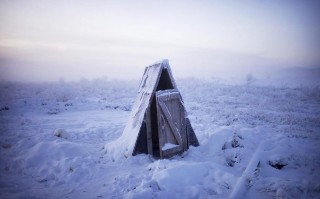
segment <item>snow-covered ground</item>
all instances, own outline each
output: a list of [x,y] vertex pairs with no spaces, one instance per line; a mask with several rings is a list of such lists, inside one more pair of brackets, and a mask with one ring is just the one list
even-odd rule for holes
[[236,198],[320,198],[320,83],[307,78],[286,80],[272,77],[258,79],[249,75],[237,81],[215,79],[203,81],[195,79],[177,79],[176,81],[185,103],[192,124],[200,143],[199,147],[192,147],[181,156],[177,156],[171,159],[156,160],[145,154],[114,161],[104,149],[105,144],[118,138],[122,133],[135,98],[139,81],[82,80],[78,82],[41,83],[18,83],[0,82],[0,198],[227,198],[232,195]]

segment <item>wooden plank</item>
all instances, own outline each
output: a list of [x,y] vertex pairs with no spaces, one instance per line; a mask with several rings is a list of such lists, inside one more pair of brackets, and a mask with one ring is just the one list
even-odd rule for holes
[[165,104],[162,103],[164,102],[159,102],[159,105],[172,131],[172,132],[176,139],[179,145],[182,145],[182,139],[180,134],[179,129],[176,125],[176,124],[173,123],[173,118],[172,118],[170,113],[168,109]]
[[172,157],[172,156],[183,152],[184,150],[183,151],[183,146],[179,146],[165,150],[162,151],[163,157],[165,158]]
[[157,115],[158,131],[159,147],[159,154],[161,159],[163,158],[162,151],[161,149],[164,144],[164,139],[163,124],[164,120],[159,106],[157,102],[156,106],[157,110]]
[[151,120],[150,105],[147,109],[146,116],[146,121],[147,137],[147,142],[148,154],[149,154],[153,155],[153,151],[152,138]]
[[181,121],[179,122],[181,122],[180,126],[181,130],[180,130],[183,143],[184,150],[186,151],[188,148],[188,144],[186,128],[186,127],[185,110],[183,104],[182,104],[180,99],[179,98],[178,105],[179,103],[180,115],[181,113],[180,117]]
[[[185,113],[184,107],[181,98],[180,94],[176,89],[160,91],[156,93],[158,121],[160,150],[161,152],[161,158],[171,157],[172,156],[183,152],[187,150],[188,145],[186,128]],[[179,146],[164,150],[161,148],[167,143],[178,144]]]
[[[164,143],[166,143],[179,144],[172,131],[170,125],[167,121],[167,119],[163,113],[162,112],[164,119],[165,134],[165,138]],[[160,110],[162,111],[161,107]]]
[[188,147],[188,149],[190,145],[194,146],[195,147],[199,146],[199,142],[191,125],[191,123],[189,119],[190,118],[186,118],[185,123],[186,121],[186,128]]

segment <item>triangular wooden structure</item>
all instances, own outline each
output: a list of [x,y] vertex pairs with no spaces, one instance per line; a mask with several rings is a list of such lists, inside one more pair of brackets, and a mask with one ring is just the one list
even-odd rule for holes
[[164,60],[146,67],[145,71],[138,90],[138,96],[133,106],[130,116],[123,133],[119,139],[112,143],[106,145],[107,151],[117,157],[135,155],[142,153],[150,154],[158,158],[168,158],[186,151],[190,145],[199,146],[199,143],[189,120],[180,94],[178,90],[169,65],[168,60]]

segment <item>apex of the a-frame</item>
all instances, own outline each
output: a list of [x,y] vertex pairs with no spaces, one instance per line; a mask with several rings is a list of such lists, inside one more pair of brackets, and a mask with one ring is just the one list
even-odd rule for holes
[[169,60],[168,59],[164,59],[161,61],[163,65],[168,65],[169,67]]
[[158,60],[160,61],[155,62],[149,66],[157,65],[161,65],[166,68],[169,67],[170,67],[169,64],[169,60],[167,59],[161,59],[163,60]]

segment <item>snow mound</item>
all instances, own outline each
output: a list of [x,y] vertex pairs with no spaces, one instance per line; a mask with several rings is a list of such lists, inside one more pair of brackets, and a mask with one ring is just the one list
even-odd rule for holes
[[[191,122],[200,142],[200,147],[192,147],[181,155],[164,160],[157,160],[147,155],[141,154],[133,157],[123,158],[118,161],[113,161],[113,154],[106,151],[106,143],[111,143],[120,137],[130,114],[124,107],[130,108],[136,96],[137,82],[124,82],[104,80],[39,84],[0,82],[0,198],[160,198],[229,198],[235,190],[240,189],[235,198],[304,198],[320,198],[320,191],[320,157],[320,124],[319,120],[320,108],[320,87],[316,85],[306,86],[300,80],[293,85],[281,84],[271,78],[264,82],[257,77],[247,86],[244,76],[241,85],[218,80],[206,81],[191,79],[182,79],[178,81],[180,91],[184,97]],[[47,109],[60,109],[58,114],[48,114]],[[125,142],[114,142],[124,149],[129,145]],[[237,184],[241,179],[245,179],[245,183]],[[253,156],[259,145],[259,153]],[[254,169],[257,160],[260,164]]]

